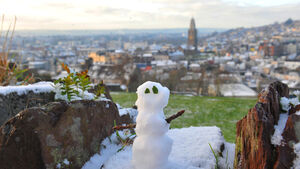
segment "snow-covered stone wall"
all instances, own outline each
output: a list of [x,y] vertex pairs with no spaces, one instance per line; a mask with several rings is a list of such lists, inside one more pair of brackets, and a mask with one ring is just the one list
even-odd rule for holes
[[50,82],[44,82],[40,83],[37,83],[32,85],[22,86],[10,86],[0,87],[0,126],[7,120],[14,116],[18,113],[26,108],[34,107],[43,105],[48,103],[54,101],[54,98],[55,94],[53,91],[53,87]]

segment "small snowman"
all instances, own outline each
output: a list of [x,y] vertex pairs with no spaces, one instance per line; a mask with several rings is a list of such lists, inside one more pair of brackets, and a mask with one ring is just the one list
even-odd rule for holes
[[134,141],[132,149],[132,162],[135,169],[169,169],[168,157],[171,151],[173,140],[169,138],[166,134],[169,129],[169,124],[166,122],[163,110],[164,107],[167,106],[170,92],[168,88],[163,86],[159,83],[148,81],[138,87],[137,92],[138,97],[136,103],[138,110],[138,115],[136,121],[136,138]]

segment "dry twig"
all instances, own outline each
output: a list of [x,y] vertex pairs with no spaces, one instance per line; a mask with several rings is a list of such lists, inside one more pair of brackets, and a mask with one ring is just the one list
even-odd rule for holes
[[[136,127],[136,124],[127,124],[129,125],[121,126],[115,126],[111,129],[116,130],[121,130],[128,129],[132,129]],[[169,123],[173,120],[177,118],[183,114],[184,114],[185,110],[182,110],[180,111],[166,119],[166,122]]]

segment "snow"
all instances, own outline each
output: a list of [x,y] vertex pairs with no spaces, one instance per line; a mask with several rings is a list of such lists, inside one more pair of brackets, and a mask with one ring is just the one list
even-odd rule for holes
[[[79,96],[76,95],[71,97],[71,101],[80,100],[84,100],[82,99],[89,100],[93,100],[95,97],[96,96],[92,93],[90,93],[86,91],[83,92],[82,90],[78,89],[79,93]],[[68,101],[67,95],[62,95],[60,90],[58,86],[58,83],[55,87],[55,90],[54,90],[56,94],[55,95],[55,100],[63,100]],[[80,96],[82,97],[79,97]],[[101,98],[100,99],[101,101]]]
[[[85,164],[82,168],[83,169],[97,169],[101,168],[102,165],[122,147],[122,146],[117,143],[119,143],[117,138],[116,133],[114,133],[109,137],[103,140],[101,144],[101,150],[100,154],[96,154],[90,158],[91,159],[87,162]],[[122,133],[124,132],[119,132]]]
[[282,110],[287,111],[290,109],[289,100],[288,98],[284,97],[283,96],[280,100],[281,105],[282,109]]
[[[170,169],[209,169],[214,168],[215,164],[215,159],[209,145],[210,144],[216,153],[220,151],[220,146],[225,143],[225,148],[222,154],[224,156],[219,158],[219,165],[223,168],[233,168],[234,157],[235,149],[235,145],[230,143],[225,142],[220,129],[216,127],[188,127],[190,128],[175,129],[171,129],[167,134],[173,141],[173,147],[169,157],[170,161]],[[107,137],[102,143],[102,148],[100,154],[96,154],[84,165],[82,169],[98,169],[104,164],[103,169],[134,169],[131,162],[132,158],[132,146],[126,146],[121,152],[117,152],[122,146],[117,144],[116,134],[115,133],[110,137],[111,143]]]
[[286,123],[288,119],[288,113],[282,113],[284,114],[280,114],[279,121],[278,120],[278,125],[274,125],[275,131],[272,137],[271,136],[271,141],[273,145],[277,145],[278,146],[284,144],[283,140],[281,139],[283,139],[282,134],[284,130]]
[[[287,112],[291,107],[291,105],[297,106],[299,103],[300,105],[299,100],[297,97],[291,98],[282,97],[280,100],[282,110],[286,112],[287,113],[284,113],[280,114],[279,121],[278,119],[278,124],[274,126],[275,131],[272,137],[271,136],[271,141],[273,145],[277,145],[278,146],[284,144],[284,140],[281,139],[283,139],[282,134],[286,125],[286,123],[288,119],[289,116]],[[298,112],[295,113],[298,114]]]
[[294,152],[296,155],[296,159],[293,161],[294,165],[293,169],[300,169],[300,142],[296,143],[298,144],[294,144]]
[[234,164],[235,152],[235,144],[231,143],[229,143],[225,142],[225,149],[222,153],[223,158],[220,158],[219,160],[219,164],[222,168],[229,169],[233,168]]
[[[209,169],[214,168],[216,164],[216,160],[209,145],[210,144],[215,152],[219,154],[221,145],[225,145],[225,149],[222,153],[223,157],[219,157],[219,165],[224,168],[232,168],[234,160],[235,144],[226,143],[219,127],[193,127],[178,129],[173,129],[169,130],[169,125],[165,120],[163,109],[168,103],[170,91],[158,83],[148,81],[140,86],[137,91],[138,97],[136,103],[138,110],[136,132],[136,137],[132,145],[127,146],[122,150],[118,152],[121,147],[115,133],[110,138],[106,138],[102,143],[103,145],[99,154],[95,154],[83,167],[83,169],[97,169],[101,168],[106,169]],[[131,114],[130,111],[137,113],[136,109],[124,109],[117,104],[120,115]],[[126,138],[126,131],[120,131],[121,138]]]
[[[68,95],[61,95],[60,86],[61,88],[60,84],[54,85],[55,84],[51,82],[47,82],[43,81],[44,82],[40,82],[32,84],[27,85],[13,86],[0,86],[0,95],[7,95],[14,92],[18,94],[19,95],[24,95],[31,91],[32,92],[37,94],[40,93],[44,93],[55,92],[55,99],[58,100],[58,99],[68,101],[67,96]],[[78,89],[79,93],[80,96],[84,96],[83,97],[73,96],[71,100],[82,100],[84,99],[89,100],[93,100],[95,97],[95,95],[86,91],[84,92],[81,91],[83,90]],[[96,100],[107,101],[112,101],[104,97],[101,97]]]
[[287,112],[291,107],[291,105],[295,106],[299,104],[300,104],[299,98],[298,97],[290,98],[282,97],[280,100],[281,106],[283,110]]
[[122,116],[128,114],[132,120],[133,118],[134,122],[137,116],[138,112],[136,109],[132,108],[119,108],[119,115]]
[[299,99],[296,97],[288,99],[290,100],[290,104],[292,104],[294,106],[298,105],[299,103],[300,105]]
[[186,167],[196,167],[203,168],[207,169],[214,168],[215,164],[215,159],[208,144],[210,144],[215,152],[218,152],[220,147],[225,141],[223,137],[219,128],[215,127],[188,127],[190,128],[176,129],[171,130],[168,134],[174,141],[172,151],[170,156],[170,160],[178,165],[179,164]]
[[[272,137],[272,144],[277,145],[283,144],[282,143],[282,135],[281,135],[285,127],[287,119],[288,119],[288,113],[285,113],[280,115],[280,119],[279,120],[278,125],[274,126],[275,127],[275,131],[273,136]],[[291,105],[295,106],[299,104],[300,104],[300,99],[299,95],[300,93],[299,91],[295,91],[293,94],[297,96],[293,98],[289,98],[283,97],[280,99],[281,106],[284,111],[288,112],[291,107]],[[293,169],[300,169],[300,142],[297,143],[293,145],[293,146],[296,157],[293,162],[294,164]],[[299,115],[300,115],[300,111],[298,111],[294,114]]]
[[300,90],[297,90],[293,92],[293,94],[299,97],[300,95]]
[[138,109],[138,113],[136,121],[136,137],[133,143],[132,150],[132,162],[133,166],[137,169],[168,169],[169,167],[168,157],[171,151],[172,147],[173,140],[169,138],[166,134],[168,132],[170,124],[165,121],[165,117],[164,115],[163,108],[167,106],[170,93],[169,89],[163,86],[159,83],[148,81],[138,87],[137,92],[138,98],[136,102]]
[[65,165],[69,165],[71,163],[66,159],[65,158],[63,162]]
[[26,94],[31,91],[34,93],[48,93],[54,90],[53,83],[51,82],[38,82],[38,83],[26,85],[16,86],[0,86],[0,94],[3,95],[7,95],[11,93],[15,92],[19,95],[23,95]]
[[127,115],[127,113],[134,122],[136,121],[136,118],[138,113],[137,109],[131,108],[123,108],[120,104],[116,103],[117,109],[118,107],[119,114],[120,116]]
[[220,91],[223,96],[231,97],[232,96],[244,96],[242,97],[249,96],[255,96],[258,94],[255,91],[243,84],[224,84],[220,86]]
[[[79,96],[75,95],[71,97],[71,101],[80,100],[94,100],[95,98],[95,94],[91,93],[87,92],[89,91],[85,91],[83,92],[82,90],[78,88],[79,89],[75,89],[79,92]],[[54,86],[54,90],[52,90],[56,93],[55,96],[55,100],[63,100],[69,102],[68,97],[67,99],[67,95],[63,95],[61,94],[61,90],[60,90],[62,86],[61,84],[55,84],[57,85],[52,85]],[[111,101],[111,100],[106,98],[103,96],[102,96],[95,100],[102,101]],[[74,88],[76,88],[75,85]]]

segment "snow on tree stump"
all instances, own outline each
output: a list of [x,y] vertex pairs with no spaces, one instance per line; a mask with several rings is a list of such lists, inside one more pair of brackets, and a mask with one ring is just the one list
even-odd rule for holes
[[278,169],[283,168],[289,168],[293,166],[293,161],[295,158],[295,154],[293,148],[293,144],[299,141],[300,130],[296,131],[295,128],[299,128],[300,118],[296,115],[288,115],[286,112],[286,117],[288,117],[287,124],[284,128],[282,135],[282,142],[280,141],[279,145],[274,145],[272,138],[280,119],[284,112],[281,109],[280,101],[281,97],[289,97],[289,91],[288,86],[280,82],[275,82],[271,84],[259,94],[259,98],[254,108],[250,109],[247,115],[236,124],[237,131],[236,142],[235,159],[234,168],[241,169],[267,169],[274,168]]
[[63,168],[81,168],[88,159],[100,150],[100,144],[103,139],[111,135],[115,119],[119,125],[120,118],[117,107],[113,102],[107,101],[102,101],[82,100],[80,101],[73,101],[69,103],[63,102],[54,102],[39,108],[38,107],[26,109],[13,118],[6,122],[0,129],[0,168],[9,169],[15,169],[20,168],[24,169]]

